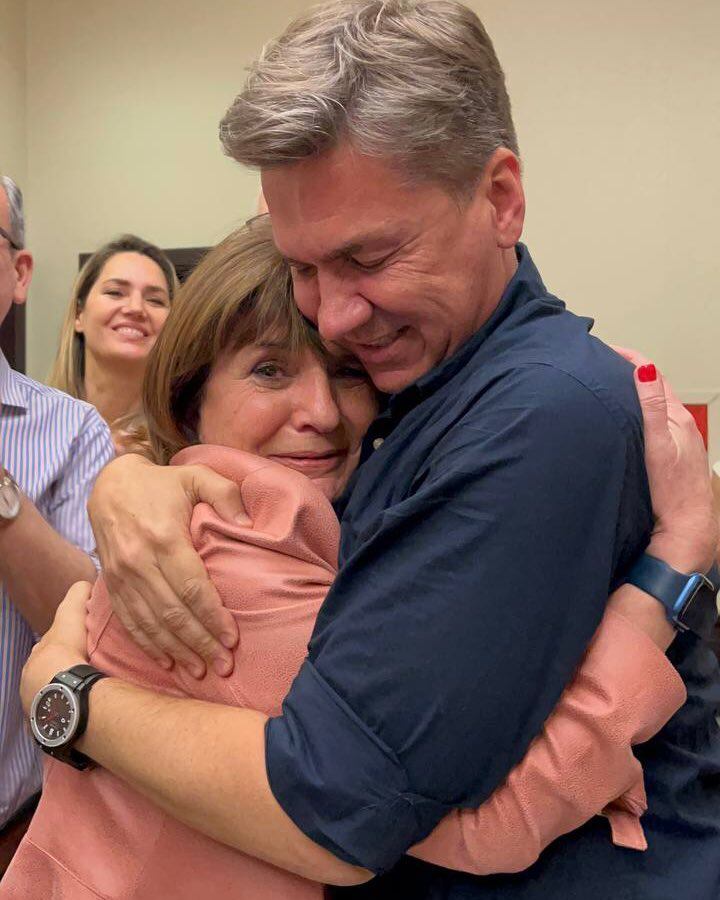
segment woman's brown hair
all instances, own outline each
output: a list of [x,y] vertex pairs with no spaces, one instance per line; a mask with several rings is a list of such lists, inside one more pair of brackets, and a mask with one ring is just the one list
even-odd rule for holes
[[316,332],[302,317],[294,304],[289,267],[274,245],[268,216],[259,216],[234,232],[206,254],[180,290],[161,334],[150,355],[143,390],[144,408],[152,454],[157,462],[166,463],[180,449],[197,442],[197,426],[204,387],[212,366],[221,354],[260,339],[281,344],[292,350],[308,347],[322,353],[322,345]]

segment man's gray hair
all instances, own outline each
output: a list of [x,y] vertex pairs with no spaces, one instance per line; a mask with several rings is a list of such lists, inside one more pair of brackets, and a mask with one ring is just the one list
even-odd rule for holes
[[7,196],[9,209],[9,232],[14,243],[20,248],[24,248],[25,244],[25,227],[23,201],[22,192],[15,182],[8,176],[0,176],[0,182]]
[[308,158],[347,139],[360,153],[400,164],[410,180],[435,181],[462,194],[477,181],[492,153],[501,146],[519,153],[504,76],[491,41],[479,19],[469,8],[454,0],[335,0],[309,10],[291,23],[282,35],[268,44],[252,67],[244,88],[220,123],[220,135],[226,153],[239,162],[264,169]]

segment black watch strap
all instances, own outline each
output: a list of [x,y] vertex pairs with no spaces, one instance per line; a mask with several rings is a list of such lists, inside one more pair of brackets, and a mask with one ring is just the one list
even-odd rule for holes
[[720,575],[717,565],[713,565],[707,575],[699,573],[687,574],[678,572],[663,561],[645,553],[632,567],[625,580],[654,597],[664,606],[669,620],[680,631],[689,631],[706,640],[710,639],[718,619],[717,597]]
[[91,685],[101,678],[106,677],[104,673],[89,664],[79,664],[59,673],[53,679],[54,682],[63,684],[76,692],[80,692],[87,691]]
[[42,747],[43,750],[50,756],[60,761],[70,765],[74,768],[81,771],[91,768],[95,765],[92,759],[71,746],[55,748]]
[[93,766],[93,761],[87,756],[74,748],[73,744],[86,730],[88,718],[88,693],[91,687],[99,680],[108,676],[89,664],[79,664],[57,674],[51,681],[65,685],[78,696],[80,716],[77,728],[72,739],[72,743],[56,748],[42,747],[43,750],[51,756],[70,765],[79,770],[84,770]]

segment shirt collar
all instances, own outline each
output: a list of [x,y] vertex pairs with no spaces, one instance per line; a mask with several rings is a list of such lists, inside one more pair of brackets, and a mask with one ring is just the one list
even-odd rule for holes
[[549,298],[547,290],[526,246],[518,242],[516,249],[518,266],[493,313],[483,326],[476,332],[450,357],[421,377],[411,385],[391,397],[388,404],[390,412],[393,418],[403,415],[419,403],[422,398],[432,394],[453,378],[456,373],[464,367],[488,337],[518,309],[530,300],[538,297]]
[[28,403],[25,389],[21,380],[10,366],[2,351],[0,351],[0,404],[19,408],[24,410],[28,408]]

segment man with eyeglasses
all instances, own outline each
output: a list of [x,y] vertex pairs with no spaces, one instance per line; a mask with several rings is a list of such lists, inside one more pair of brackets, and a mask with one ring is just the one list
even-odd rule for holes
[[[96,569],[90,554],[95,544],[86,512],[86,502],[97,473],[114,455],[108,428],[94,408],[40,384],[13,370],[0,350],[0,877],[5,870],[33,811],[41,781],[41,770],[35,745],[24,726],[19,694],[20,673],[37,635],[46,630],[69,586],[79,580],[95,580]],[[25,247],[22,193],[10,178],[0,176],[0,325],[14,304],[25,303],[33,271],[33,257]]]

